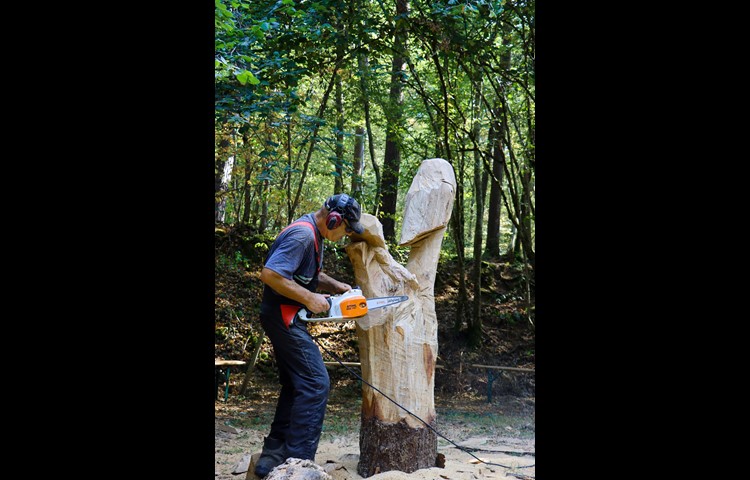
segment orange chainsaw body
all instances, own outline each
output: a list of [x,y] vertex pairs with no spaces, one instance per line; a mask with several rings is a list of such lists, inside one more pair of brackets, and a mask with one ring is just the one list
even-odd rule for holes
[[368,313],[367,299],[362,295],[355,295],[353,296],[347,297],[341,300],[339,304],[341,315],[346,318],[355,318],[363,316]]

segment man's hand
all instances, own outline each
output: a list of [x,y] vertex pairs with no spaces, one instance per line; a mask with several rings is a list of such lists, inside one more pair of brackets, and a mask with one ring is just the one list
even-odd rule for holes
[[329,305],[325,295],[315,293],[309,291],[292,280],[283,277],[274,271],[264,267],[261,271],[260,279],[277,293],[301,303],[312,313],[318,313],[328,311]]
[[309,312],[314,314],[326,312],[330,309],[330,305],[328,301],[329,295],[319,294],[313,294],[313,296],[309,303],[305,303],[306,308]]

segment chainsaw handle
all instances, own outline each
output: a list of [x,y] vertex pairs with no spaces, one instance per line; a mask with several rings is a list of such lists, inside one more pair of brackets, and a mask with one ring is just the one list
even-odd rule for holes
[[[298,311],[298,315],[301,320],[305,321],[309,321],[308,314],[307,310],[303,307]],[[326,298],[327,302],[328,302],[329,308],[327,312],[330,314],[330,312],[332,305],[332,301],[330,296]]]

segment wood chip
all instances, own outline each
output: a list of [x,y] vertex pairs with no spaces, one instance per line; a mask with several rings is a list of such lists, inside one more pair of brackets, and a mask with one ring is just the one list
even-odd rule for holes
[[249,454],[244,454],[240,460],[234,468],[231,473],[235,475],[247,472],[249,467],[251,455]]

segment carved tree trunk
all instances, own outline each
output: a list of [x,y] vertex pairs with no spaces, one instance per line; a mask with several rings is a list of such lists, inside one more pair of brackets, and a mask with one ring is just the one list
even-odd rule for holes
[[[383,234],[383,227],[376,217],[365,213],[360,220],[366,230],[362,235],[353,234],[347,252],[354,268],[355,279],[366,297],[407,295],[409,300],[395,306],[373,311],[357,321],[362,375],[366,381],[431,426],[435,425],[434,392],[434,376],[437,353],[437,321],[434,303],[434,282],[443,235],[451,215],[456,186],[456,182],[452,167],[446,160],[436,158],[423,161],[406,196],[401,245],[411,245],[407,267],[398,264],[388,252]],[[361,418],[359,474],[365,478],[384,471],[397,470],[408,473],[435,466],[437,453],[437,435],[423,423],[364,383]]]

